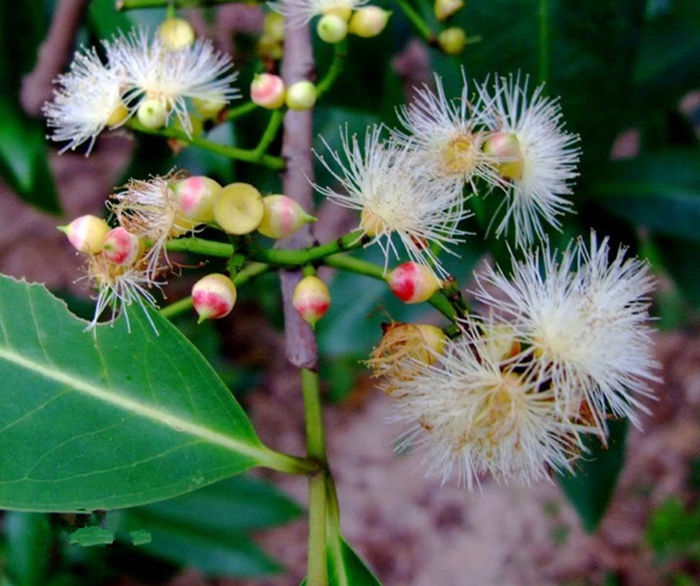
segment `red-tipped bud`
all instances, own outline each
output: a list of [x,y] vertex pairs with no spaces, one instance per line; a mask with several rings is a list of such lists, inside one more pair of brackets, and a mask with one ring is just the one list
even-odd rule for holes
[[257,230],[262,234],[270,238],[278,239],[287,237],[293,234],[303,225],[310,222],[315,222],[316,218],[306,213],[302,207],[293,199],[284,195],[271,195],[263,198],[264,212],[263,220]]
[[348,31],[348,24],[346,20],[337,14],[325,14],[318,21],[316,30],[320,39],[327,43],[334,44],[340,42],[346,38]]
[[467,43],[467,36],[463,29],[459,27],[451,27],[440,32],[438,36],[438,45],[443,52],[448,55],[457,55],[462,52]]
[[171,18],[167,18],[158,28],[156,33],[165,47],[171,51],[177,51],[191,46],[195,40],[195,31],[188,21],[176,17]]
[[297,285],[294,291],[292,300],[293,306],[300,316],[313,327],[326,313],[330,305],[330,294],[327,286],[322,280],[315,276],[310,275],[303,278]]
[[244,183],[234,183],[223,187],[218,193],[215,198],[213,209],[215,220],[224,231],[230,234],[241,235],[250,233],[257,229],[261,223],[264,215],[264,207],[261,194],[254,186]]
[[484,151],[489,154],[493,155],[498,161],[498,171],[501,176],[508,179],[520,179],[522,176],[524,163],[522,152],[518,138],[516,134],[507,132],[497,132],[489,137],[484,144]]
[[387,280],[392,291],[400,300],[408,304],[414,304],[426,301],[441,287],[440,282],[431,270],[425,266],[414,262],[406,262],[389,273]]
[[104,239],[110,228],[106,221],[93,215],[85,215],[75,219],[66,226],[59,226],[58,229],[64,232],[72,246],[79,252],[95,254],[99,253],[102,249]]
[[215,198],[222,188],[220,184],[213,180],[205,176],[192,176],[173,184],[172,188],[179,207],[179,211],[182,216],[197,223],[204,223],[214,221],[213,204]]
[[251,84],[251,99],[255,104],[268,109],[277,109],[283,106],[285,102],[285,86],[282,78],[276,75],[266,73],[262,73],[255,76]]
[[192,289],[192,296],[194,308],[199,316],[198,324],[209,319],[219,319],[228,315],[234,307],[237,296],[236,288],[230,278],[222,274],[211,274],[204,277],[195,283]]
[[287,89],[286,96],[286,103],[288,108],[292,110],[307,110],[313,107],[315,103],[317,94],[316,89],[313,83],[309,81],[301,81],[293,84]]
[[109,231],[104,238],[103,244],[102,253],[111,263],[122,266],[132,266],[141,255],[143,248],[140,238],[135,235],[130,233],[120,226]]
[[348,32],[364,38],[370,38],[379,35],[385,28],[391,13],[376,6],[366,6],[358,9],[354,12],[349,23]]

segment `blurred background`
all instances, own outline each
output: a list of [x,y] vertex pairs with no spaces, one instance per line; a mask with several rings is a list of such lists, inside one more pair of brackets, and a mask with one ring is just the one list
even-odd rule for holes
[[[430,308],[401,306],[380,282],[362,281],[363,296],[356,295],[356,277],[330,274],[333,307],[319,327],[330,461],[337,482],[345,535],[386,586],[700,585],[700,339],[697,334],[700,299],[700,7],[697,0],[471,0],[449,23],[481,39],[450,58],[421,40],[395,4],[378,3],[394,12],[386,30],[374,40],[351,39],[343,73],[315,112],[315,133],[337,146],[339,124],[360,133],[372,122],[396,123],[395,107],[410,99],[412,88],[442,74],[448,95],[459,95],[463,71],[478,82],[494,73],[531,75],[533,84],[546,72],[546,95],[559,96],[567,130],[580,134],[583,155],[574,198],[577,215],[567,217],[563,233],[550,236],[558,244],[593,228],[648,260],[659,283],[652,310],[659,331],[656,341],[663,381],[641,431],[614,421],[611,448],[593,452],[577,477],[525,488],[498,486],[487,478],[475,494],[422,477],[416,454],[395,454],[393,441],[402,430],[387,422],[392,410],[361,364],[380,337],[382,321],[437,320]],[[116,12],[112,0],[40,0],[0,5],[0,272],[46,285],[80,316],[92,316],[91,293],[81,279],[81,261],[56,226],[83,214],[105,215],[104,200],[130,177],[143,178],[178,167],[225,182],[251,181],[265,193],[280,192],[280,178],[273,173],[155,137],[119,130],[103,133],[89,157],[78,151],[60,154],[47,140],[40,107],[52,96],[52,80],[70,64],[74,50],[136,26],[156,26],[165,18],[165,8]],[[135,509],[82,516],[5,512],[0,519],[0,583],[14,586],[63,585],[295,586],[305,572],[305,479],[259,473],[225,481],[177,499]],[[263,441],[281,451],[303,453],[303,417],[297,375],[284,358],[279,280],[270,274],[241,291],[241,308],[220,323],[196,326],[193,317],[178,318],[178,325],[211,361],[250,414]],[[244,99],[253,73],[263,67],[260,42],[266,7],[252,3],[180,10],[198,32],[232,55]],[[506,246],[487,235],[489,201],[468,227],[476,234],[447,266],[467,290],[474,267],[507,258]],[[254,146],[266,122],[266,113],[259,112],[204,130],[212,141],[244,147]],[[317,237],[323,241],[352,228],[353,217],[320,201]],[[186,295],[198,272],[194,263],[166,288],[168,303]],[[328,69],[333,49],[315,40],[319,77]],[[417,0],[409,4],[438,29],[429,0]],[[547,47],[542,46],[542,18],[549,22]],[[320,184],[331,181],[317,168]]]

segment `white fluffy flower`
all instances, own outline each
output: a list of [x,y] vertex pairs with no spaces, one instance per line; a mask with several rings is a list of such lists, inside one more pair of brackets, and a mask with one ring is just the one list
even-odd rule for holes
[[441,78],[435,75],[435,92],[425,86],[417,91],[414,101],[398,110],[398,115],[407,133],[395,131],[394,135],[400,143],[416,151],[418,163],[428,175],[460,189],[466,182],[476,191],[475,178],[481,178],[490,188],[503,181],[496,171],[497,158],[482,149],[488,134],[483,130],[486,120],[484,116],[488,108],[488,98],[481,94],[474,103],[470,100],[468,84],[464,77],[461,95],[455,99],[447,99]]
[[128,113],[121,99],[122,85],[122,78],[112,67],[103,64],[94,49],[78,51],[68,73],[60,76],[56,81],[58,85],[54,92],[54,101],[45,104],[43,111],[47,118],[47,125],[54,129],[50,139],[68,143],[61,150],[73,149],[89,140],[88,155],[97,137],[106,126],[118,126],[127,119]]
[[[506,181],[500,183],[506,197],[500,207],[506,209],[496,229],[496,234],[500,235],[508,231],[510,224],[514,229],[515,246],[525,248],[536,238],[544,238],[542,220],[558,229],[560,225],[559,215],[571,210],[571,201],[565,197],[571,194],[571,180],[577,176],[576,165],[579,159],[578,136],[564,132],[561,112],[557,101],[543,96],[543,84],[528,97],[528,79],[521,85],[519,76],[506,78],[496,78],[491,94],[485,84],[478,87],[482,102],[488,106],[484,113],[488,118],[488,129],[509,145],[506,156],[502,161]],[[492,136],[485,149],[496,144]],[[513,148],[517,154],[513,156]]]
[[359,210],[361,214],[360,229],[383,249],[387,266],[390,255],[399,256],[391,236],[398,236],[411,260],[431,266],[442,276],[444,271],[431,250],[431,245],[436,245],[448,251],[448,245],[458,243],[465,232],[458,227],[459,222],[469,215],[460,197],[420,174],[413,151],[401,147],[392,141],[381,141],[382,127],[376,126],[366,133],[363,148],[355,135],[348,137],[347,130],[341,132],[343,155],[331,150],[331,161],[326,161],[323,156],[317,155],[319,159],[343,187],[344,193],[331,188],[316,186],[317,190],[342,206]]
[[624,248],[611,255],[608,238],[599,243],[594,233],[588,246],[580,239],[559,257],[547,248],[540,254],[531,254],[522,262],[515,264],[510,280],[502,272],[490,269],[477,277],[477,296],[490,310],[513,329],[532,354],[532,370],[538,370],[565,405],[587,411],[601,431],[605,431],[605,420],[608,410],[618,416],[628,417],[637,424],[636,411],[645,409],[639,398],[652,396],[648,383],[657,379],[653,372],[657,365],[653,359],[648,297],[653,287],[653,280],[646,264],[634,258],[625,258]]
[[367,3],[370,0],[279,0],[274,2],[268,2],[268,6],[277,12],[283,15],[293,27],[300,27],[308,23],[316,16],[327,14],[336,14],[347,20],[353,10]]
[[470,489],[479,482],[479,475],[489,472],[497,481],[514,481],[525,484],[549,478],[551,471],[571,470],[571,463],[580,451],[578,437],[580,429],[558,406],[556,394],[550,389],[541,388],[540,381],[517,368],[519,356],[501,359],[491,350],[489,340],[476,333],[482,325],[471,320],[467,331],[459,338],[450,342],[433,366],[415,359],[411,377],[398,378],[392,382],[392,397],[396,399],[399,414],[397,418],[412,425],[401,445],[416,445],[424,450],[429,473],[437,471],[445,482],[453,475]]
[[168,48],[159,36],[150,43],[146,30],[133,30],[129,35],[123,35],[105,43],[111,68],[121,72],[125,80],[124,101],[133,113],[144,100],[158,100],[162,105],[167,116],[174,113],[186,133],[191,133],[191,123],[187,110],[186,98],[226,102],[238,96],[238,91],[229,85],[238,75],[231,71],[231,57],[216,51],[210,41],[199,39],[190,46],[175,50]]

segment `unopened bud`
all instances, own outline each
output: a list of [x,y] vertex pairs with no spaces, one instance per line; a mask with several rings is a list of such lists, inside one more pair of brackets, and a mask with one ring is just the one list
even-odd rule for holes
[[270,12],[265,15],[263,26],[264,34],[276,42],[282,42],[285,36],[284,31],[284,18],[281,14],[274,12]]
[[294,110],[308,110],[314,106],[316,99],[316,89],[313,83],[309,81],[301,81],[293,84],[287,89],[286,96],[286,104],[289,109]]
[[142,253],[143,248],[140,237],[128,232],[125,228],[120,226],[109,231],[106,235],[103,242],[102,253],[111,263],[122,266],[129,266],[133,265]]
[[462,52],[467,42],[467,38],[463,29],[459,27],[451,27],[440,32],[438,36],[438,45],[443,52],[448,55],[457,55]]
[[137,117],[140,123],[150,129],[159,129],[165,126],[168,117],[168,113],[165,105],[160,99],[154,98],[149,98],[143,101],[142,101],[137,110]]
[[111,229],[105,220],[92,215],[85,215],[75,219],[66,226],[59,226],[58,229],[65,233],[71,245],[78,251],[84,253],[97,254],[102,250],[103,242],[106,235]]
[[304,320],[314,327],[318,321],[326,314],[330,305],[330,294],[328,288],[324,282],[316,276],[310,275],[303,278],[297,285],[293,294],[292,303],[294,308]]
[[193,98],[192,101],[193,106],[198,113],[206,119],[215,119],[221,111],[226,105],[226,101],[222,94],[214,94],[206,98]]
[[282,78],[273,74],[263,73],[255,76],[251,84],[251,99],[255,104],[268,109],[277,109],[283,106],[285,102],[285,86]]
[[351,33],[364,38],[370,38],[379,35],[385,28],[391,13],[376,6],[367,6],[359,8],[355,11],[350,20],[348,30]]
[[392,292],[403,302],[409,304],[421,303],[428,300],[441,286],[439,281],[432,271],[428,267],[411,261],[401,264],[387,275],[387,280]]
[[463,0],[435,0],[434,7],[434,12],[437,19],[442,22],[448,19],[461,9],[465,4]]
[[195,33],[193,28],[188,21],[183,19],[174,17],[175,18],[168,18],[157,28],[157,35],[161,40],[166,48],[172,51],[180,50],[191,46],[195,40]]
[[516,134],[507,132],[497,132],[488,138],[484,145],[484,152],[494,156],[498,162],[498,171],[501,176],[507,179],[520,179],[522,176],[524,163],[520,144]]
[[303,225],[310,222],[315,222],[316,218],[306,213],[302,207],[293,199],[284,195],[271,195],[263,198],[264,214],[262,221],[258,228],[258,232],[270,238],[278,239],[287,237],[293,234]]
[[318,36],[325,42],[332,44],[338,43],[346,38],[348,31],[348,22],[340,16],[335,14],[324,14],[319,20],[316,28]]
[[228,315],[232,310],[235,304],[237,296],[236,288],[230,278],[222,274],[211,274],[202,278],[193,285],[192,292],[192,297],[194,308],[199,316],[198,324],[209,319],[219,319]]
[[220,227],[228,234],[241,235],[250,233],[257,229],[262,221],[264,213],[264,207],[261,194],[254,186],[244,183],[234,183],[223,187],[216,196],[213,207],[214,218]]
[[172,187],[181,215],[197,223],[204,223],[214,221],[213,204],[217,195],[222,188],[220,184],[213,180],[205,176],[192,176],[177,182]]

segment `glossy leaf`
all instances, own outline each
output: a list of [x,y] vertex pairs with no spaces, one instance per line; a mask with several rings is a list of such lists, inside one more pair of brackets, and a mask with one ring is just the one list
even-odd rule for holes
[[604,208],[637,226],[647,228],[650,232],[700,241],[700,148],[645,154],[630,160],[611,163],[609,170],[592,189],[596,202]]
[[575,476],[559,475],[558,480],[566,496],[576,510],[586,531],[592,533],[597,527],[604,515],[614,492],[619,474],[624,463],[626,437],[629,424],[627,420],[616,420],[608,423],[610,433],[607,448],[603,447],[597,438],[587,438],[587,445],[589,452],[585,453],[576,465]]
[[0,276],[0,374],[5,390],[0,407],[0,447],[13,456],[0,462],[0,507],[40,511],[80,511],[134,506],[176,496],[260,464],[270,452],[262,446],[243,411],[203,357],[170,323],[155,314],[149,316],[159,333],[156,337],[147,317],[139,310],[130,312],[131,333],[122,317],[113,326],[99,325],[93,335],[84,331],[87,323],[75,317],[41,285],[31,285]]

